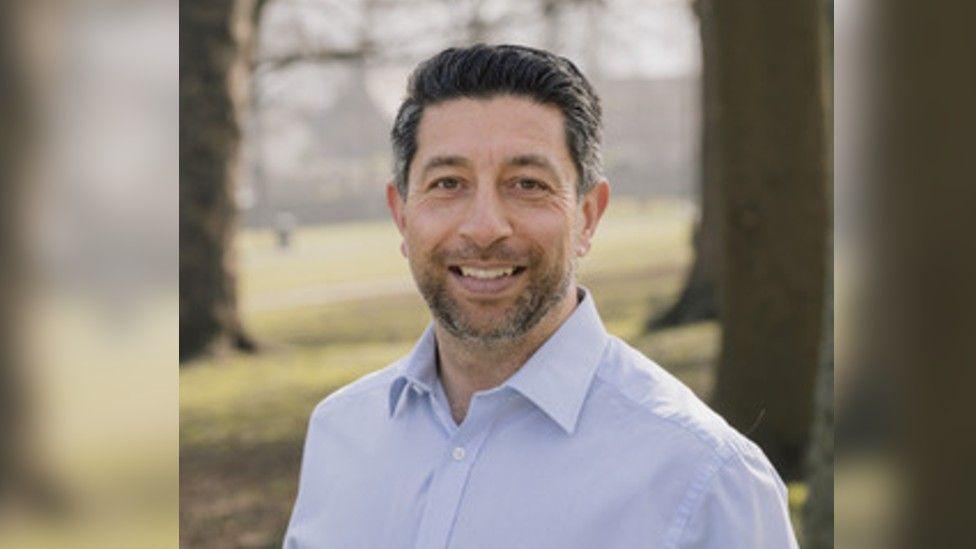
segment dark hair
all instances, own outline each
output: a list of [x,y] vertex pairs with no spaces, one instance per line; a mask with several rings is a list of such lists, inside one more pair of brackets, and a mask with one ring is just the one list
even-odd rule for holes
[[567,59],[542,50],[512,45],[489,46],[480,44],[464,48],[450,48],[421,63],[410,76],[406,98],[400,106],[391,134],[394,160],[394,181],[400,195],[406,197],[409,166],[417,150],[417,129],[426,106],[457,98],[486,98],[507,94],[529,97],[537,102],[558,107],[564,116],[566,141],[578,174],[577,193],[579,197],[591,189],[602,176],[601,139],[601,110],[599,99],[586,79],[573,63]]

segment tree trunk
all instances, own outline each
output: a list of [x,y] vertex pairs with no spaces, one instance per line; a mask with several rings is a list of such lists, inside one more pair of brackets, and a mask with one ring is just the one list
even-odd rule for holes
[[210,351],[228,348],[254,350],[254,344],[242,328],[237,305],[235,262],[232,248],[236,217],[234,193],[239,170],[240,112],[246,104],[251,56],[256,33],[257,11],[262,3],[254,0],[216,0],[197,2],[180,0],[180,358],[182,362]]
[[716,72],[717,93],[721,101],[721,122],[718,139],[722,174],[720,220],[724,263],[719,282],[719,308],[723,327],[722,350],[714,399],[717,410],[760,445],[787,480],[801,477],[811,423],[823,303],[827,224],[826,148],[821,1],[780,2],[775,0],[746,0],[734,3],[709,0],[704,7],[714,16],[716,41],[723,54]]
[[647,331],[677,326],[698,321],[715,319],[718,315],[716,280],[721,264],[719,185],[720,168],[716,128],[719,124],[720,104],[715,85],[716,71],[721,51],[717,46],[712,15],[702,4],[703,0],[695,0],[694,9],[699,19],[702,51],[701,104],[701,156],[698,180],[700,207],[700,215],[693,238],[694,260],[683,288],[676,302],[668,309],[650,319],[647,324]]
[[822,339],[815,394],[815,406],[813,428],[807,466],[809,494],[804,509],[803,527],[805,542],[803,546],[807,549],[831,549],[834,545],[834,476],[833,472],[834,460],[834,438],[833,375],[834,371],[833,318],[833,291],[832,274],[828,265]]
[[[25,200],[29,187],[23,180],[35,131],[36,114],[32,107],[34,98],[26,82],[27,70],[20,48],[8,47],[0,50],[0,80],[5,83],[5,100],[0,103],[0,118],[3,122],[0,132],[0,181],[4,181],[3,198],[0,202],[0,436],[4,442],[0,446],[0,501],[6,501],[19,487],[25,464],[24,449],[29,443],[29,433],[25,426],[28,392],[24,377],[23,343],[26,339],[21,316],[25,310],[25,285],[29,278],[24,266],[27,247],[24,241],[24,227],[27,223]],[[17,4],[11,17],[0,20],[0,28],[16,40],[15,25],[23,23],[23,9]]]
[[[870,37],[879,53],[869,59],[897,59],[899,63],[879,63],[865,91],[875,100],[868,118],[872,159],[866,188],[871,204],[866,244],[871,252],[863,260],[864,282],[869,291],[869,354],[883,366],[872,382],[890,387],[885,409],[894,430],[884,451],[898,477],[891,477],[903,498],[895,532],[907,547],[973,547],[974,538],[972,496],[976,489],[972,466],[976,458],[976,439],[973,435],[974,387],[976,383],[976,238],[976,185],[976,162],[971,139],[976,122],[972,99],[976,84],[972,30],[976,7],[972,2],[886,2],[884,21]],[[868,12],[874,23],[882,12],[877,8]]]
[[32,335],[30,312],[35,292],[31,282],[37,279],[29,239],[29,228],[33,219],[36,186],[32,185],[31,176],[41,159],[34,150],[39,144],[39,122],[43,122],[38,98],[44,97],[39,87],[44,69],[32,65],[34,53],[27,35],[16,31],[36,24],[38,15],[28,3],[13,3],[0,20],[0,32],[13,42],[0,49],[0,80],[3,84],[3,99],[0,103],[0,181],[4,182],[0,210],[0,442],[0,502],[28,512],[38,512],[50,518],[69,509],[64,487],[52,476],[39,456],[44,450],[33,428],[37,425],[35,377],[30,375],[31,360],[27,343]]

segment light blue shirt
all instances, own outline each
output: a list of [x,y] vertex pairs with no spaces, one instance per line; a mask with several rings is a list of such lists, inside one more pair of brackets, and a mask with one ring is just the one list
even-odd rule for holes
[[759,448],[725,423],[676,378],[604,329],[591,297],[587,293],[572,315],[516,373],[499,387],[474,394],[462,425],[454,423],[437,374],[435,332],[429,327],[409,356],[334,393],[318,405],[311,417],[304,453],[299,492],[284,543],[285,548],[475,548],[528,549],[693,548],[753,549],[798,547],[790,527],[785,486]]

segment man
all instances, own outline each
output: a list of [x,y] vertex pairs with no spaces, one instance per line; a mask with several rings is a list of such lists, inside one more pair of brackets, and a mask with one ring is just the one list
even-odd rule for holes
[[284,547],[399,548],[771,548],[796,547],[788,516],[785,487],[760,450],[711,411],[675,378],[604,329],[591,296],[575,282],[576,262],[587,253],[610,194],[600,166],[600,104],[589,84],[570,61],[542,51],[516,46],[478,46],[446,50],[417,67],[392,132],[396,174],[386,193],[392,216],[404,240],[401,248],[434,319],[409,356],[330,395],[313,412],[305,447],[299,492]]

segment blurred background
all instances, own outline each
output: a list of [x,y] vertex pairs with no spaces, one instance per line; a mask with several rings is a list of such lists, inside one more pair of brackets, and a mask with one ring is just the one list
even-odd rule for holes
[[329,392],[408,353],[429,318],[398,249],[399,237],[387,214],[383,190],[391,172],[389,132],[410,72],[420,61],[450,46],[478,43],[517,43],[551,50],[572,59],[591,80],[604,104],[604,156],[614,198],[580,274],[611,330],[674,373],[762,446],[788,483],[795,525],[807,548],[832,546],[832,363],[831,205],[832,14],[829,2],[755,3],[733,8],[714,0],[491,0],[443,1],[238,0],[181,5],[180,254],[180,541],[186,547],[269,547],[280,543],[294,499],[304,434],[311,409]]
[[[946,260],[971,256],[971,242],[941,253],[949,240],[973,234],[957,226],[928,240],[907,229],[924,203],[876,185],[879,164],[888,182],[905,173],[934,187],[942,175],[907,142],[878,148],[877,136],[921,135],[942,154],[965,150],[966,139],[947,142],[937,131],[908,132],[918,120],[911,109],[886,107],[874,98],[897,90],[904,105],[927,90],[964,103],[970,95],[942,80],[938,62],[965,45],[915,36],[935,53],[880,47],[894,35],[876,33],[881,22],[868,1],[568,0],[211,0],[200,2],[46,0],[8,3],[0,10],[0,377],[0,547],[278,547],[294,500],[303,437],[312,407],[329,392],[407,353],[428,320],[385,212],[383,186],[391,174],[388,132],[409,72],[417,62],[451,45],[510,42],[546,48],[571,58],[591,79],[605,106],[605,158],[614,198],[581,273],[610,329],[671,371],[762,446],[788,483],[795,527],[803,547],[848,547],[892,547],[905,501],[913,521],[938,529],[954,517],[964,526],[966,505],[936,506],[964,488],[948,471],[965,456],[945,451],[966,432],[936,412],[964,386],[941,376],[914,376],[894,366],[924,355],[899,352],[923,333],[893,318],[920,318],[943,341],[976,342],[965,319],[973,304],[952,294],[976,277],[934,276]],[[866,86],[879,67],[879,51],[895,51],[930,71],[917,87],[901,86],[903,73]],[[883,258],[908,261],[917,249],[936,280],[893,277]],[[903,425],[910,425],[918,460],[899,461],[891,451]],[[836,529],[833,512],[833,394],[840,414]],[[898,422],[905,401],[931,413],[929,422]],[[883,205],[908,204],[897,224],[884,225]],[[902,10],[903,31],[921,24],[912,10]],[[935,302],[956,315],[914,314]],[[967,363],[943,353],[924,362]],[[964,122],[950,109],[939,121]],[[899,127],[876,124],[893,113]],[[880,246],[887,233],[897,246]]]

